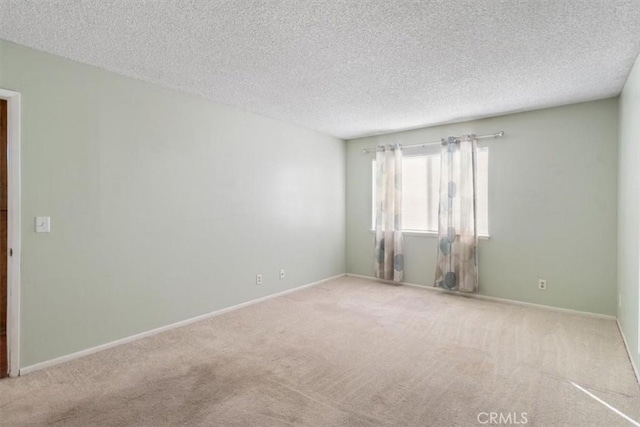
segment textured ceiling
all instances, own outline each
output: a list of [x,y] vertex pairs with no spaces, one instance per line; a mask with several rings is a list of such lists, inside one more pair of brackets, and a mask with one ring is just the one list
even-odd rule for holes
[[145,0],[46,1],[0,0],[0,38],[131,76],[202,95],[210,99],[342,138],[347,138],[616,96],[620,92],[640,48],[640,0],[477,0],[425,1],[375,0],[368,1],[294,0],[252,1]]

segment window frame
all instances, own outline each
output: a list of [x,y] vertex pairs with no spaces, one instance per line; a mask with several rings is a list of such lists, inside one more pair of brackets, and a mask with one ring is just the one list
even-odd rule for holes
[[[375,214],[376,210],[375,203],[375,196],[376,192],[375,186],[376,160],[374,157],[371,162],[371,227],[370,231],[375,233]],[[408,236],[417,236],[438,237],[438,230],[430,230],[408,229],[403,228],[402,233]],[[488,202],[489,196],[488,169],[487,172],[487,233],[478,233],[478,239],[486,240],[490,238],[490,230],[489,209]],[[421,153],[411,154],[410,157],[435,156],[439,154],[425,152],[427,153]],[[478,151],[484,151],[489,155],[488,147],[478,147]],[[487,157],[487,163],[489,160]]]

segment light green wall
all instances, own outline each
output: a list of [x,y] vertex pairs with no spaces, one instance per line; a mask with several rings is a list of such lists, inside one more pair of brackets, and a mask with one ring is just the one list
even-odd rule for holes
[[[391,143],[411,144],[438,141],[442,137],[467,133],[484,134],[504,130],[507,135],[503,138],[480,143],[489,147],[489,217],[490,239],[479,242],[480,293],[490,296],[610,315],[616,314],[617,142],[618,138],[617,99],[604,100],[530,112],[352,140],[347,142],[347,272],[369,276],[373,274],[373,234],[369,231],[371,223],[371,155],[362,154],[362,148]],[[437,238],[429,236],[407,236],[405,240],[405,281],[422,285],[433,285]],[[538,291],[538,278],[548,279],[548,291]]]
[[636,366],[640,368],[639,330],[640,268],[640,252],[639,248],[640,240],[640,59],[637,59],[619,99],[619,123],[620,129],[619,172],[618,255],[618,292],[620,293],[621,305],[618,309],[618,315],[620,323]]
[[[1,41],[0,87],[22,93],[22,242],[22,367],[345,272],[344,225],[345,220],[344,141],[202,99]],[[34,234],[34,216],[52,216],[52,233]],[[265,275],[262,287],[255,284],[256,272]],[[278,280],[279,268],[286,268],[286,279]]]

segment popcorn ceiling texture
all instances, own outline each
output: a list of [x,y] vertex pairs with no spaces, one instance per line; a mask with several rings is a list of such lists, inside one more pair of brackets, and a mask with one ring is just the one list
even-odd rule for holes
[[66,1],[0,0],[0,38],[133,77],[198,94],[210,99],[345,139],[354,137],[610,97],[618,95],[640,49],[640,0],[444,1],[328,1],[324,0],[224,1],[135,1],[126,0]]

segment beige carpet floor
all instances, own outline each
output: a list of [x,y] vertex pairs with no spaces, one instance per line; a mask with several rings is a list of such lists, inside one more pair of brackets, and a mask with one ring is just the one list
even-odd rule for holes
[[574,386],[572,381],[636,420],[640,420],[640,391],[614,321],[463,297],[411,287],[396,287],[358,278],[344,277],[229,313],[21,377],[0,381],[0,425],[131,426],[198,425],[209,426],[458,426],[488,425],[489,413],[496,412],[524,425],[523,411],[529,426],[627,426],[632,424]]

